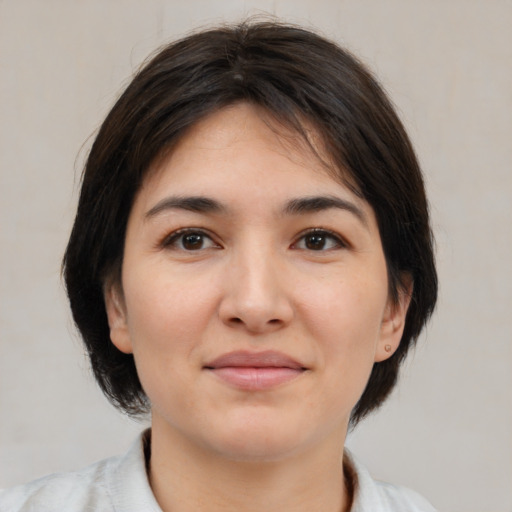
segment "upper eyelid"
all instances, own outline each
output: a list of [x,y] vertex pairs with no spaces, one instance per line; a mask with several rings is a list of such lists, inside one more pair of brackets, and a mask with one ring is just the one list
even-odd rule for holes
[[346,238],[340,234],[334,231],[327,228],[315,227],[316,228],[311,228],[304,230],[297,235],[296,240],[294,244],[309,234],[319,233],[326,234],[338,240],[341,245],[348,246],[350,245]]
[[215,236],[210,232],[203,228],[188,227],[175,230],[165,235],[158,244],[158,246],[165,246],[177,239],[181,236],[192,233],[197,233],[205,236],[212,240],[216,244],[220,245]]
[[[211,239],[216,244],[221,245],[217,236],[207,229],[198,227],[183,227],[175,230],[165,235],[157,245],[160,246],[164,246],[178,238],[189,233],[199,233]],[[330,236],[338,241],[341,246],[348,247],[351,245],[345,237],[333,230],[322,227],[310,227],[299,232],[295,237],[291,245],[295,245],[302,239],[309,234],[320,233]]]

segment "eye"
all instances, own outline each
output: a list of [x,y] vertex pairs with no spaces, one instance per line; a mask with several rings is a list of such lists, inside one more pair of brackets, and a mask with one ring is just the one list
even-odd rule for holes
[[219,248],[220,246],[214,242],[210,236],[201,230],[186,229],[184,230],[179,230],[173,233],[164,240],[162,245],[167,248],[176,249],[186,251],[196,251],[214,248]]
[[321,229],[316,229],[310,231],[303,235],[293,244],[293,248],[297,249],[315,251],[324,251],[346,247],[346,244],[340,237],[329,231]]

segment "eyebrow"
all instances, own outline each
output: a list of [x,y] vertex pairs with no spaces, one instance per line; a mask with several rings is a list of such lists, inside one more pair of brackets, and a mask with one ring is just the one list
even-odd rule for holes
[[[328,195],[326,196],[312,196],[292,199],[286,203],[282,211],[283,215],[297,215],[320,212],[330,209],[339,209],[350,212],[355,216],[366,226],[368,225],[368,220],[366,215],[362,209],[352,202],[335,196]],[[199,213],[228,213],[228,208],[218,201],[209,197],[201,196],[169,196],[160,201],[145,214],[145,219],[148,219],[168,210],[184,210]]]
[[363,210],[353,202],[334,196],[326,195],[328,196],[315,196],[293,199],[286,204],[283,213],[290,215],[313,213],[335,208],[347,211],[351,213],[355,216],[366,226],[368,225],[368,221],[367,216]]
[[148,219],[154,217],[163,212],[168,210],[179,209],[199,213],[222,213],[226,211],[226,208],[219,202],[210,198],[202,196],[170,196],[160,201],[145,214],[145,218]]

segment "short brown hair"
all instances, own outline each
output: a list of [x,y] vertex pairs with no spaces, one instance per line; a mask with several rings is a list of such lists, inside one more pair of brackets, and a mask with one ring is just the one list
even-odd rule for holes
[[123,354],[111,343],[103,295],[104,280],[120,277],[126,227],[134,198],[154,160],[173,146],[186,130],[206,115],[236,102],[244,101],[258,105],[280,122],[307,138],[305,124],[314,127],[344,181],[348,175],[352,189],[371,205],[376,215],[388,270],[390,296],[396,301],[405,275],[413,280],[412,297],[400,346],[390,359],[375,364],[366,388],[352,413],[353,424],[381,404],[395,385],[400,365],[433,311],[437,295],[437,281],[428,208],[421,170],[408,137],[390,102],[374,77],[355,57],[331,41],[303,28],[274,22],[254,23],[247,22],[199,32],[165,46],[135,76],[105,119],[93,144],[85,167],[76,218],[63,261],[64,275],[73,316],[85,343],[96,379],[113,404],[132,415],[147,411],[148,401],[137,375],[132,354]]

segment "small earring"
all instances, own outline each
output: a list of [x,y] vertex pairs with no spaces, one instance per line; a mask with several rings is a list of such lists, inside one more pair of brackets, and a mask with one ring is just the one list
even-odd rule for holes
[[388,344],[386,345],[385,346],[385,351],[389,353],[390,351],[391,353],[392,347],[392,346]]

